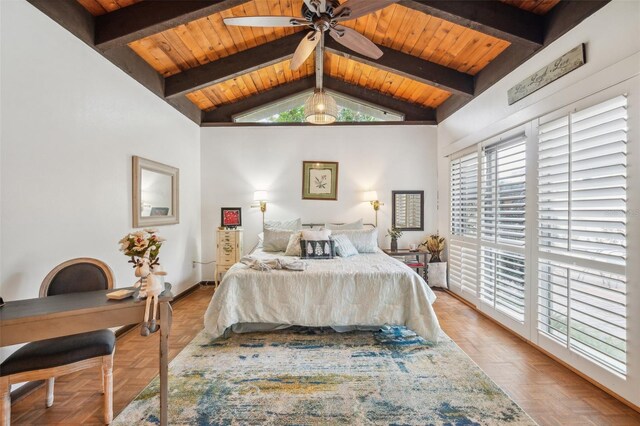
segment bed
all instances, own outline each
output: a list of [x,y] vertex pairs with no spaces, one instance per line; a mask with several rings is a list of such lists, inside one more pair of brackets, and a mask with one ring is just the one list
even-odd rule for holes
[[[307,266],[305,271],[274,270],[269,272],[254,270],[241,263],[235,264],[226,274],[209,305],[204,318],[205,328],[212,337],[217,338],[232,330],[238,332],[279,329],[290,326],[333,327],[339,332],[357,328],[381,327],[387,325],[405,325],[426,340],[436,341],[440,330],[439,324],[432,305],[437,297],[420,276],[402,262],[388,256],[380,250],[374,253],[364,253],[349,257],[319,260],[304,260]],[[258,248],[251,255],[261,259],[283,257],[284,253],[267,253]]]

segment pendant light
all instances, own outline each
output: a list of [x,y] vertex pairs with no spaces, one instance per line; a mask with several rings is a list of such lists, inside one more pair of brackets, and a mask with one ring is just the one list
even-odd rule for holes
[[304,115],[307,122],[320,125],[333,123],[337,120],[338,111],[335,99],[325,92],[322,87],[323,77],[324,32],[322,32],[320,41],[316,47],[316,88],[313,95],[306,100],[304,107]]

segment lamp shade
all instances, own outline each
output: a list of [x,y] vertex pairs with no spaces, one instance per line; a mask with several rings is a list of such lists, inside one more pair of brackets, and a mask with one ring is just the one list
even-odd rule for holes
[[253,197],[254,201],[267,201],[268,196],[267,191],[261,190],[253,192],[255,193]]
[[304,113],[306,121],[313,124],[330,124],[336,121],[337,115],[337,105],[335,99],[320,89],[315,91],[313,95],[308,98],[304,106]]
[[369,202],[378,200],[377,192],[375,191],[368,191],[364,193],[364,201],[368,201]]

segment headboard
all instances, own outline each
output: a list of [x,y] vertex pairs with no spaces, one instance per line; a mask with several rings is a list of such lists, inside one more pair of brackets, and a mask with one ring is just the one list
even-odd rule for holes
[[[302,226],[308,228],[312,229],[315,227],[324,227],[326,223],[303,223]],[[368,226],[372,228],[373,228],[377,227],[373,224],[369,223],[363,223],[363,226]],[[330,223],[333,225],[344,225],[344,223]]]

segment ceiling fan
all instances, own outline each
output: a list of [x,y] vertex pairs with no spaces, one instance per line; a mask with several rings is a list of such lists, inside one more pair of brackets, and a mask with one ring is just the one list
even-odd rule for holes
[[272,27],[285,26],[292,27],[305,26],[311,29],[303,38],[296,49],[290,63],[290,69],[297,70],[306,60],[315,49],[316,53],[315,64],[315,72],[316,88],[312,96],[307,99],[304,106],[304,115],[307,122],[314,124],[329,124],[336,121],[338,114],[338,108],[335,100],[323,90],[323,64],[324,36],[327,31],[334,40],[348,48],[363,55],[376,59],[380,58],[383,53],[374,43],[353,29],[340,25],[339,22],[355,19],[376,11],[394,3],[399,0],[348,0],[342,4],[337,0],[304,0],[301,10],[303,18],[282,16],[255,16],[224,18],[226,25]]
[[340,25],[340,22],[358,18],[388,6],[399,0],[348,0],[342,4],[337,0],[304,0],[301,10],[303,17],[273,16],[253,16],[224,18],[225,24],[239,26],[280,27],[280,26],[291,27],[305,26],[311,28],[297,47],[290,64],[291,70],[296,70],[300,67],[319,44],[322,48],[324,33],[328,31],[330,36],[339,43],[356,52],[375,59],[380,58],[383,53],[374,43],[353,29]]

